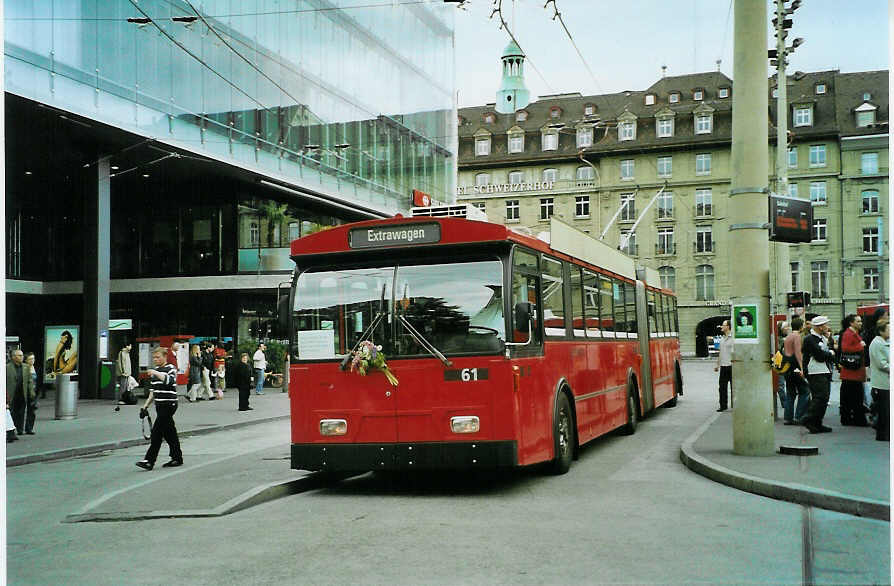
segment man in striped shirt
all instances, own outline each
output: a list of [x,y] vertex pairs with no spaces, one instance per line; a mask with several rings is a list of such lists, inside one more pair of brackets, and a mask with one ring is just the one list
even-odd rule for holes
[[170,450],[170,460],[162,466],[167,467],[174,467],[182,465],[183,459],[178,436],[173,416],[177,409],[178,401],[176,386],[177,368],[172,364],[166,363],[167,355],[167,348],[158,347],[153,350],[152,357],[155,368],[147,371],[150,381],[150,393],[141,411],[141,417],[148,414],[148,407],[155,402],[157,416],[151,431],[151,443],[144,459],[136,463],[138,467],[148,470],[153,468],[163,439],[168,443]]

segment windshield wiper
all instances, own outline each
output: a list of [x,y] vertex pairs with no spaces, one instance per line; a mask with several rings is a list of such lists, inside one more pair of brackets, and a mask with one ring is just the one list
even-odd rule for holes
[[412,337],[431,354],[439,359],[444,365],[448,367],[452,366],[452,362],[445,357],[442,353],[422,336],[403,315],[397,314],[398,319],[402,322]]
[[386,314],[384,311],[379,311],[374,317],[370,324],[363,333],[360,338],[350,352],[345,356],[340,365],[340,370],[345,370],[352,358],[354,353],[363,341],[370,337],[375,328]]

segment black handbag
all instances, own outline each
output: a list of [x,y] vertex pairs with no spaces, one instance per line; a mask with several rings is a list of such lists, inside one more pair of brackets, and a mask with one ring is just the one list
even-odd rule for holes
[[853,370],[859,369],[862,365],[862,353],[842,353],[840,359],[839,365],[843,368]]

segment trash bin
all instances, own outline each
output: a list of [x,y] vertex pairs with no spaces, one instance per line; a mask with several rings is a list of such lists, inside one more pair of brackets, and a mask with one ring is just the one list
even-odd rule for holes
[[78,374],[59,374],[56,379],[55,414],[55,419],[73,419],[77,417],[78,387]]
[[116,381],[114,375],[114,362],[104,360],[100,362],[99,375],[99,399],[114,399],[115,395]]

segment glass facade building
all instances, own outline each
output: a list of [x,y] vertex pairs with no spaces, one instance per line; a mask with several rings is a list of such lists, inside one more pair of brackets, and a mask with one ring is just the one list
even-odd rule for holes
[[32,318],[38,314],[48,323],[80,323],[89,269],[98,262],[83,248],[89,203],[103,200],[90,176],[100,158],[109,158],[109,223],[95,228],[108,237],[109,311],[113,318],[133,318],[132,338],[188,332],[199,337],[233,337],[238,345],[279,338],[274,317],[279,286],[290,277],[289,244],[293,239],[342,222],[407,212],[415,189],[430,194],[434,202],[455,202],[457,132],[454,78],[454,6],[438,3],[397,3],[380,0],[8,0],[5,4],[5,63],[7,260],[7,329],[27,350],[39,347],[43,325]]

